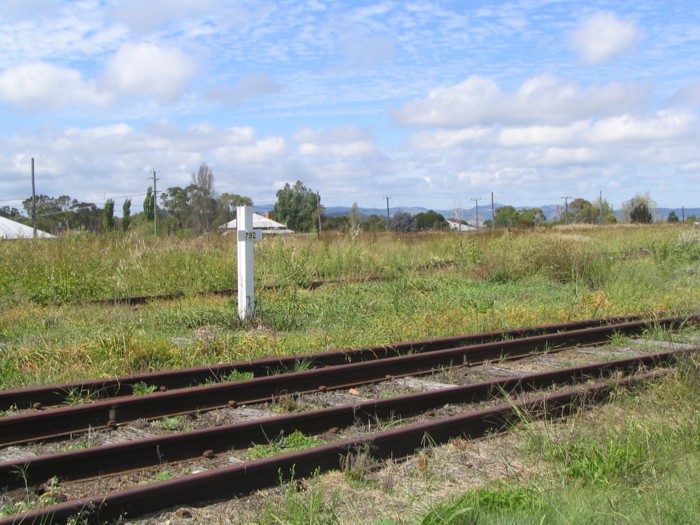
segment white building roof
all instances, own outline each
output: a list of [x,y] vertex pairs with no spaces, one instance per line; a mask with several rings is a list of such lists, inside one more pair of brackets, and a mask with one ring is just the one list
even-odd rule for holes
[[461,232],[468,231],[474,231],[477,229],[473,226],[468,224],[464,224],[455,220],[451,219],[447,219],[447,223],[452,230],[457,230]]
[[[10,239],[33,238],[33,228],[4,217],[0,217],[0,239]],[[53,238],[54,236],[40,230],[37,230],[37,236],[44,238]]]
[[[262,230],[266,233],[294,233],[293,231],[288,229],[285,225],[259,214],[253,212],[253,228]],[[227,230],[237,230],[237,220],[234,219],[219,227],[220,229]]]

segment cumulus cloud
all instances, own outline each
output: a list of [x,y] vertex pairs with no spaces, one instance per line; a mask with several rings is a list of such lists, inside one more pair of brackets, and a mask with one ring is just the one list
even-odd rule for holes
[[580,56],[585,63],[593,65],[605,62],[626,51],[632,49],[642,36],[640,30],[633,21],[622,19],[612,12],[599,12],[580,21],[578,26],[571,35],[570,40],[571,46]]
[[298,144],[300,154],[304,156],[327,156],[344,157],[365,156],[371,154],[374,149],[372,138],[366,131],[355,126],[344,126],[326,130],[322,130],[305,127],[297,131],[293,138]]
[[129,43],[122,46],[108,64],[102,82],[105,87],[120,93],[140,97],[152,97],[162,102],[172,102],[181,97],[189,82],[196,72],[196,67],[193,59],[178,49],[158,46],[146,43],[137,44]]
[[74,105],[102,105],[108,103],[111,99],[110,95],[97,89],[94,83],[84,80],[79,72],[73,69],[58,66],[43,62],[38,62],[20,65],[6,70],[0,74],[0,101],[27,110],[58,109]]
[[[29,157],[36,157],[38,192],[49,195],[67,194],[75,198],[101,202],[105,196],[138,195],[145,191],[150,170],[157,169],[161,188],[187,185],[201,162],[207,161],[214,171],[218,190],[247,194],[257,201],[266,202],[273,198],[271,187],[279,166],[287,163],[288,153],[284,137],[277,136],[258,138],[254,129],[249,127],[224,128],[207,123],[183,127],[171,122],[160,122],[142,130],[125,123],[88,127],[45,128],[35,131],[26,131],[9,138],[0,137],[0,193],[17,192],[16,185],[17,173],[29,172]],[[36,144],[42,144],[41,152],[36,152]]]
[[636,108],[648,98],[648,87],[641,84],[612,83],[605,85],[582,88],[571,82],[551,75],[545,74],[528,79],[514,92],[503,91],[494,79],[476,75],[470,77],[458,84],[450,86],[441,86],[431,91],[427,98],[412,101],[393,111],[394,120],[398,123],[409,126],[437,126],[445,128],[461,128],[484,125],[530,123],[561,123],[601,115],[609,115]]

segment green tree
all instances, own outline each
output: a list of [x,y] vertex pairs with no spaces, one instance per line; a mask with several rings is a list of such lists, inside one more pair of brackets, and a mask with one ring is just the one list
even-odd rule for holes
[[517,214],[517,226],[523,228],[531,228],[535,226],[540,226],[546,222],[546,217],[541,208],[526,208],[516,212]]
[[286,224],[288,228],[300,232],[308,232],[314,230],[316,226],[314,223],[315,213],[318,206],[318,195],[305,186],[301,181],[298,181],[292,186],[288,183],[281,189],[277,192],[277,201],[272,212],[273,218],[277,221]]
[[128,230],[131,222],[131,199],[128,198],[124,201],[122,209],[123,210],[122,223],[122,231],[125,232]]
[[653,221],[652,210],[656,208],[656,204],[651,198],[648,192],[644,194],[637,193],[633,198],[623,203],[622,208],[622,220],[637,223],[650,223]]
[[676,223],[680,222],[680,220],[675,211],[673,209],[669,214],[667,218],[667,222],[672,223]]
[[447,222],[444,216],[430,209],[428,212],[422,212],[417,214],[413,217],[416,223],[417,228],[421,230],[442,230],[449,227]]
[[114,199],[106,199],[105,206],[103,210],[103,229],[106,231],[113,231],[115,226],[114,217]]
[[216,195],[214,187],[214,177],[213,172],[206,163],[202,163],[199,168],[197,174],[192,173],[191,195],[190,199],[195,228],[199,232],[210,232],[214,225],[214,221],[216,217],[217,209]]
[[16,208],[8,206],[0,207],[0,216],[11,219],[17,219],[22,217],[21,212]]
[[161,203],[167,214],[167,219],[168,229],[175,232],[183,232],[191,226],[192,208],[190,203],[191,193],[191,185],[184,189],[177,186],[168,188],[165,192],[161,193]]
[[228,193],[224,193],[218,198],[217,205],[217,211],[216,224],[222,224],[226,223],[237,217],[236,216],[237,206],[254,206],[253,200],[249,197]]
[[496,209],[495,214],[494,223],[496,228],[513,227],[517,226],[519,217],[518,211],[512,206],[508,205]]
[[639,202],[634,206],[630,212],[630,218],[631,222],[636,223],[650,223],[653,221],[652,214],[648,206],[645,202]]
[[376,214],[372,214],[362,223],[362,227],[365,231],[372,232],[378,232],[386,230],[386,219],[382,216]]
[[146,196],[144,200],[143,207],[145,217],[148,222],[153,222],[155,215],[155,200],[152,187],[150,185],[147,190]]

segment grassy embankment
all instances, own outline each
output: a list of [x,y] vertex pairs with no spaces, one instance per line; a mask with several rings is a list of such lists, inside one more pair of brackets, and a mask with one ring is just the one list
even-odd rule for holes
[[[690,230],[668,227],[620,227],[584,228],[538,232],[467,235],[424,235],[405,238],[390,236],[268,239],[256,246],[257,318],[243,326],[237,319],[235,297],[197,296],[195,292],[232,287],[235,282],[235,244],[229,239],[217,238],[182,241],[131,236],[72,237],[46,241],[0,242],[0,388],[149,370],[389,342],[592,317],[673,309],[694,311],[699,301],[697,262],[700,257],[700,243]],[[79,304],[88,299],[183,292],[183,299],[156,302],[139,307]],[[333,284],[312,290],[305,288],[312,280],[375,277],[383,280],[348,284]],[[264,290],[263,285],[283,285]]]
[[[257,318],[243,325],[237,320],[235,297],[197,296],[195,292],[232,287],[235,280],[235,244],[229,239],[216,238],[182,241],[133,236],[73,237],[50,241],[0,242],[0,388],[219,362],[430,337],[585,318],[674,309],[696,313],[700,297],[700,236],[684,228],[665,225],[640,227],[620,226],[603,228],[566,228],[543,231],[468,235],[387,236],[268,239],[256,246]],[[663,516],[675,512],[676,522],[697,514],[698,461],[697,368],[688,366],[686,373],[669,378],[644,396],[620,400],[626,414],[609,432],[600,432],[601,425],[574,419],[569,433],[556,426],[527,425],[528,453],[549,471],[529,483],[507,480],[503,486],[487,487],[429,511],[424,523],[536,523],[664,521]],[[184,298],[136,307],[79,304],[92,298],[184,292]],[[382,280],[307,288],[312,280],[375,277]],[[282,285],[264,290],[263,285]]]

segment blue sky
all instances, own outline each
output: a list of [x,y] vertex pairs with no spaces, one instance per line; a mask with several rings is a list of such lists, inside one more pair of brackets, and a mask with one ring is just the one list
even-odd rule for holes
[[3,0],[0,4],[0,205],[17,206],[31,193],[30,158],[36,158],[37,193],[102,203],[114,197],[118,208],[128,195],[140,209],[151,169],[158,170],[158,189],[186,185],[203,161],[213,169],[217,191],[249,195],[257,204],[274,203],[277,189],[298,179],[320,195],[325,206],[383,207],[389,195],[392,207],[471,208],[476,198],[524,207],[561,203],[564,196],[597,199],[600,193],[616,208],[636,193],[648,192],[660,207],[700,207],[700,10],[692,0],[610,2],[525,0],[509,2],[417,0],[408,2],[167,0]]

